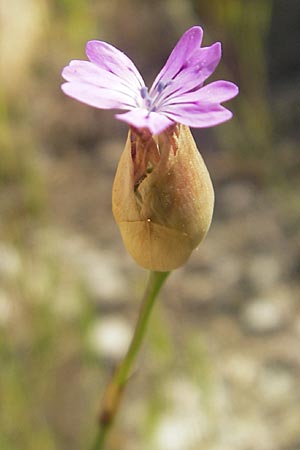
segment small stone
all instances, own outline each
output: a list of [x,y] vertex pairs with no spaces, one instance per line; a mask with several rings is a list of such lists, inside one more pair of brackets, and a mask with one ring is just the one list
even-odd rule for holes
[[285,325],[287,320],[287,311],[283,303],[278,301],[273,297],[269,298],[258,298],[253,300],[245,306],[241,314],[241,321],[244,327],[249,331],[255,333],[265,333],[277,331]]
[[128,322],[123,318],[115,315],[110,317],[99,319],[90,327],[87,338],[90,349],[101,357],[117,360],[123,358],[129,346],[132,336],[132,329]]
[[165,397],[166,411],[162,416],[155,431],[154,436],[153,448],[161,450],[184,450],[192,448],[198,448],[199,444],[209,434],[209,420],[203,398],[203,391],[200,386],[185,376],[177,376],[167,381],[163,390]]
[[199,448],[199,443],[203,437],[203,428],[207,429],[205,425],[207,420],[204,414],[197,414],[199,415],[175,412],[174,413],[166,414],[161,417],[154,436],[153,448],[160,450],[186,450],[192,448]]

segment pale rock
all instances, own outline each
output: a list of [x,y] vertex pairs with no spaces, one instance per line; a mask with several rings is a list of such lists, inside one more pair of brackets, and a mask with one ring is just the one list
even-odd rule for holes
[[127,321],[122,317],[114,315],[109,317],[104,317],[94,322],[89,329],[87,338],[90,349],[101,357],[109,358],[114,360],[118,360],[124,357],[129,346],[133,332],[131,327]]
[[206,422],[204,416],[196,416],[193,414],[189,414],[186,412],[181,413],[177,412],[172,412],[174,413],[166,414],[161,417],[153,439],[153,448],[160,450],[187,450],[199,447],[199,443],[203,435],[203,426]]
[[209,419],[203,403],[202,392],[201,388],[185,376],[177,376],[167,382],[164,388],[164,394],[166,402],[167,412],[161,418],[154,435],[153,448],[160,450],[186,450],[198,447],[201,440],[206,437],[209,431]]
[[257,298],[249,302],[243,309],[241,315],[241,322],[247,330],[256,333],[264,333],[277,331],[287,323],[287,308],[280,300],[282,299],[276,299],[274,295],[269,297]]

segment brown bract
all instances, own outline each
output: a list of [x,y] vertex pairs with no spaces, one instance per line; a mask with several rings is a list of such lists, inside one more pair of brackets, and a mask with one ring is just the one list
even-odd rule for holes
[[186,262],[192,252],[204,238],[209,228],[213,214],[214,196],[213,187],[205,164],[196,146],[190,130],[187,126],[176,124],[157,136],[153,136],[146,130],[130,129],[124,151],[121,156],[114,181],[112,202],[113,206],[113,213],[120,230],[125,247],[139,265],[145,268],[156,271],[168,271],[177,268]]

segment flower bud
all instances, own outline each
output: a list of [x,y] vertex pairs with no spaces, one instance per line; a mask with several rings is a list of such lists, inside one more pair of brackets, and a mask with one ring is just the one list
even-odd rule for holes
[[130,254],[142,267],[155,271],[167,271],[177,268],[186,262],[192,252],[204,238],[209,228],[212,217],[214,201],[214,192],[208,171],[188,127],[176,124],[155,137],[146,130],[138,130],[132,128],[129,132],[127,141],[119,162],[114,182],[112,203],[114,217],[120,229],[124,244]]

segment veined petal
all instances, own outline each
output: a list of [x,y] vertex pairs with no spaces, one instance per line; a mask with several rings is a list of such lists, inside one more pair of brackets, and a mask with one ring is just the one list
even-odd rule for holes
[[160,97],[160,105],[164,99],[175,97],[181,94],[201,87],[204,81],[213,73],[221,58],[222,51],[221,47],[221,43],[217,42],[208,47],[201,48],[196,50],[191,57],[187,60],[186,64],[169,85],[165,88]]
[[132,61],[122,52],[113,46],[105,42],[96,40],[92,40],[87,43],[86,48],[86,54],[91,62],[96,64],[103,69],[112,72],[124,80],[130,85],[132,85],[137,88],[140,88],[145,85],[143,78]]
[[183,104],[172,105],[168,106],[163,112],[167,117],[175,122],[181,123],[188,126],[192,127],[203,128],[210,127],[215,125],[220,124],[228,120],[232,117],[232,112],[228,110],[222,106],[218,104],[209,104],[187,103],[181,103]]
[[171,97],[163,104],[162,111],[169,106],[167,105],[179,105],[183,103],[191,103],[216,104],[221,103],[227,101],[231,99],[237,95],[239,91],[238,87],[234,83],[227,81],[219,80],[202,87],[194,92],[184,93],[178,96]]
[[159,82],[163,79],[167,81],[174,78],[176,74],[180,71],[187,61],[200,46],[202,41],[203,33],[202,28],[198,26],[194,26],[185,32],[178,42],[173,50],[170,55],[166,63],[162,69],[157,76],[152,86],[151,91],[153,91]]
[[187,62],[186,68],[179,74],[187,72],[193,74],[194,76],[197,75],[201,78],[201,82],[205,81],[214,71],[219,63],[222,55],[222,47],[220,42],[216,42],[210,46],[197,49],[189,59]]
[[66,81],[73,82],[89,83],[99,87],[121,92],[135,98],[139,95],[139,91],[132,86],[127,84],[123,79],[113,73],[101,68],[95,64],[88,61],[73,60],[63,69],[62,74]]
[[136,105],[133,99],[128,95],[114,90],[96,86],[92,84],[79,82],[73,81],[75,82],[68,82],[64,83],[61,87],[64,93],[77,100],[94,107],[102,109],[128,109],[126,110],[134,109]]
[[134,127],[139,128],[148,128],[152,134],[159,134],[174,122],[168,118],[164,115],[154,112],[149,112],[144,109],[135,109],[126,113],[116,114],[115,117],[122,121],[123,121]]

